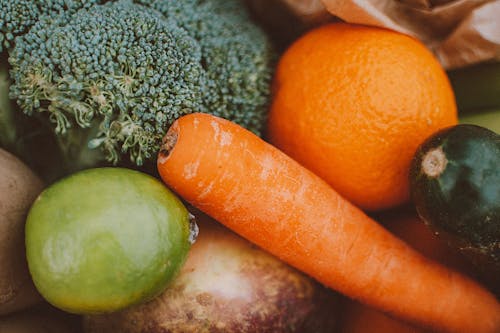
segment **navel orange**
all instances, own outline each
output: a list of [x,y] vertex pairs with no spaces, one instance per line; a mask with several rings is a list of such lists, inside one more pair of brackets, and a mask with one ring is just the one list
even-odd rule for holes
[[344,23],[333,23],[315,29],[307,33],[292,44],[279,61],[274,83],[274,97],[269,116],[267,140],[320,176],[342,195],[361,208],[368,210],[379,210],[389,208],[405,202],[409,199],[408,171],[411,159],[418,145],[427,137],[440,128],[457,123],[456,103],[452,89],[444,70],[430,51],[419,41],[403,34],[385,29]]

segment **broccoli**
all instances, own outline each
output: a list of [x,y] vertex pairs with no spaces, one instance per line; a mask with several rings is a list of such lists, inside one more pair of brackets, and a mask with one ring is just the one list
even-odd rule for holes
[[0,66],[0,146],[5,146],[11,142],[15,141],[15,125],[13,124],[11,102],[8,97],[9,77],[8,72],[5,66]]
[[87,8],[101,2],[98,0],[52,0],[48,1],[42,0],[0,0],[0,146],[5,149],[15,151],[15,147],[22,144],[19,137],[25,124],[19,124],[19,116],[25,121],[26,119],[19,115],[13,103],[8,97],[10,84],[9,69],[6,51],[12,48],[15,37],[25,33],[38,21],[40,17],[58,17],[62,15],[70,15],[82,8]]
[[153,1],[152,7],[156,9],[168,17],[174,17],[177,23],[199,42],[202,52],[202,60],[205,66],[210,82],[209,96],[206,96],[206,103],[211,111],[217,115],[233,120],[249,128],[259,135],[262,125],[262,116],[252,117],[247,116],[266,105],[268,99],[271,76],[270,64],[272,60],[268,42],[264,40],[262,31],[256,28],[254,24],[249,24],[250,20],[248,12],[244,9],[239,1],[214,0],[210,1],[203,0],[169,1]]
[[201,64],[199,47],[191,37],[171,20],[164,19],[160,13],[150,8],[127,1],[119,1],[78,11],[68,19],[63,16],[47,24],[43,20],[35,24],[28,33],[17,39],[9,59],[13,69],[11,73],[14,83],[11,87],[11,97],[15,98],[25,113],[46,112],[56,125],[55,131],[64,135],[71,127],[89,128],[97,117],[100,121],[98,136],[90,141],[90,145],[103,148],[111,161],[117,162],[121,152],[128,152],[136,164],[142,164],[144,158],[153,157],[167,124],[177,116],[196,110],[204,111],[201,96],[206,82]]
[[62,15],[71,14],[82,8],[88,8],[101,1],[95,0],[36,0],[0,0],[0,53],[4,46],[7,50],[12,46],[14,38],[27,32],[38,20],[41,16],[56,17]]
[[[265,121],[270,94],[269,86],[276,57],[274,49],[266,35],[251,20],[243,3],[237,0],[192,0],[180,1],[158,0],[80,1],[61,1],[65,3],[81,3],[78,10],[52,8],[52,14],[41,15],[33,24],[28,18],[16,32],[18,36],[9,51],[10,74],[12,82],[10,96],[24,113],[31,116],[42,116],[52,122],[59,142],[68,154],[78,149],[99,148],[108,161],[117,164],[126,156],[137,166],[155,158],[163,136],[171,123],[181,115],[193,112],[207,112],[232,120],[260,135]],[[15,10],[3,16],[12,17],[23,11]],[[24,5],[26,1],[18,0],[9,2]],[[12,4],[7,9],[18,8]]]

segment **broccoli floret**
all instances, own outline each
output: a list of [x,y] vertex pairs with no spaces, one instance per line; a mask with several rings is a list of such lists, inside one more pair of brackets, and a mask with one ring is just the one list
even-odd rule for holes
[[232,120],[251,130],[257,134],[261,133],[263,121],[269,96],[269,83],[271,79],[272,72],[270,68],[275,56],[271,45],[259,27],[252,22],[248,12],[239,0],[195,0],[175,1],[155,0],[150,5],[168,17],[174,18],[178,25],[186,30],[200,45],[202,52],[202,60],[208,76],[210,88],[205,98],[206,104],[213,114]]
[[[83,150],[76,155],[71,155],[72,161],[64,161],[66,156],[61,154],[60,144],[68,144],[65,142],[57,142],[57,138],[51,129],[51,125],[48,120],[41,117],[30,117],[20,112],[14,101],[9,99],[8,95],[10,83],[9,70],[5,52],[0,54],[0,147],[14,154],[31,168],[48,183],[58,178],[62,175],[87,167],[94,166],[97,161],[102,160],[101,154],[93,154],[94,151],[88,150]],[[72,170],[73,163],[77,168]]]
[[82,8],[88,8],[100,2],[99,0],[0,0],[0,53],[4,48],[8,49],[11,48],[15,37],[25,33],[43,16],[54,17],[58,17],[62,14],[66,14],[70,15],[78,10]]
[[86,142],[91,148],[101,148],[110,162],[118,163],[125,154],[137,165],[156,157],[163,136],[171,123],[181,115],[193,112],[208,112],[234,121],[260,135],[264,124],[270,95],[269,88],[275,57],[273,48],[265,34],[251,22],[242,3],[236,0],[222,1],[119,0],[95,5],[70,14],[42,17],[24,34],[16,38],[14,48],[10,51],[11,77],[13,81],[10,95],[27,115],[43,113],[55,124],[55,132],[69,142],[74,142],[69,136],[88,137],[75,132],[98,128],[96,135]]
[[122,152],[128,152],[136,164],[142,164],[144,158],[150,158],[156,153],[158,144],[168,124],[181,115],[196,110],[203,110],[201,94],[206,82],[200,62],[200,50],[194,40],[183,30],[154,10],[128,1],[119,1],[79,11],[68,20],[64,17],[49,24],[42,22],[35,24],[29,33],[18,39],[9,59],[13,68],[11,94],[26,113],[46,112],[56,124],[56,132],[63,134],[71,127],[89,128],[95,119],[99,119],[100,134],[89,143],[93,146],[103,148],[111,161],[116,162]]

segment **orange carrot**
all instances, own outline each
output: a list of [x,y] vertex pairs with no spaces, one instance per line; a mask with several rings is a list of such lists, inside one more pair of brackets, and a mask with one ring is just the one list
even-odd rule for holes
[[[382,223],[389,230],[425,256],[462,272],[469,274],[473,269],[464,259],[455,252],[441,239],[435,236],[414,211],[403,210],[405,211],[392,210],[380,215],[377,221]],[[344,297],[341,301],[342,314],[339,332],[345,333],[430,333],[430,331],[418,328],[400,320],[399,318],[394,318],[382,312],[360,303]]]
[[158,157],[158,170],[163,181],[189,202],[239,234],[329,287],[364,303],[415,323],[445,332],[500,333],[500,305],[494,296],[472,280],[424,257],[389,232],[342,197],[318,177],[277,149],[236,124],[207,114],[196,113],[181,117],[169,129]]

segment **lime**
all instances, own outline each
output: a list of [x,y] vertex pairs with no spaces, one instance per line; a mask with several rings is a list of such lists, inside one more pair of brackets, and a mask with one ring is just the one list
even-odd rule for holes
[[151,299],[164,290],[167,284],[178,273],[186,258],[193,238],[189,213],[181,201],[157,179],[137,171],[121,168],[97,168],[83,171],[70,176],[54,184],[41,193],[31,208],[26,223],[26,252],[29,269],[36,287],[44,298],[53,305],[68,312],[84,314],[111,312]]

